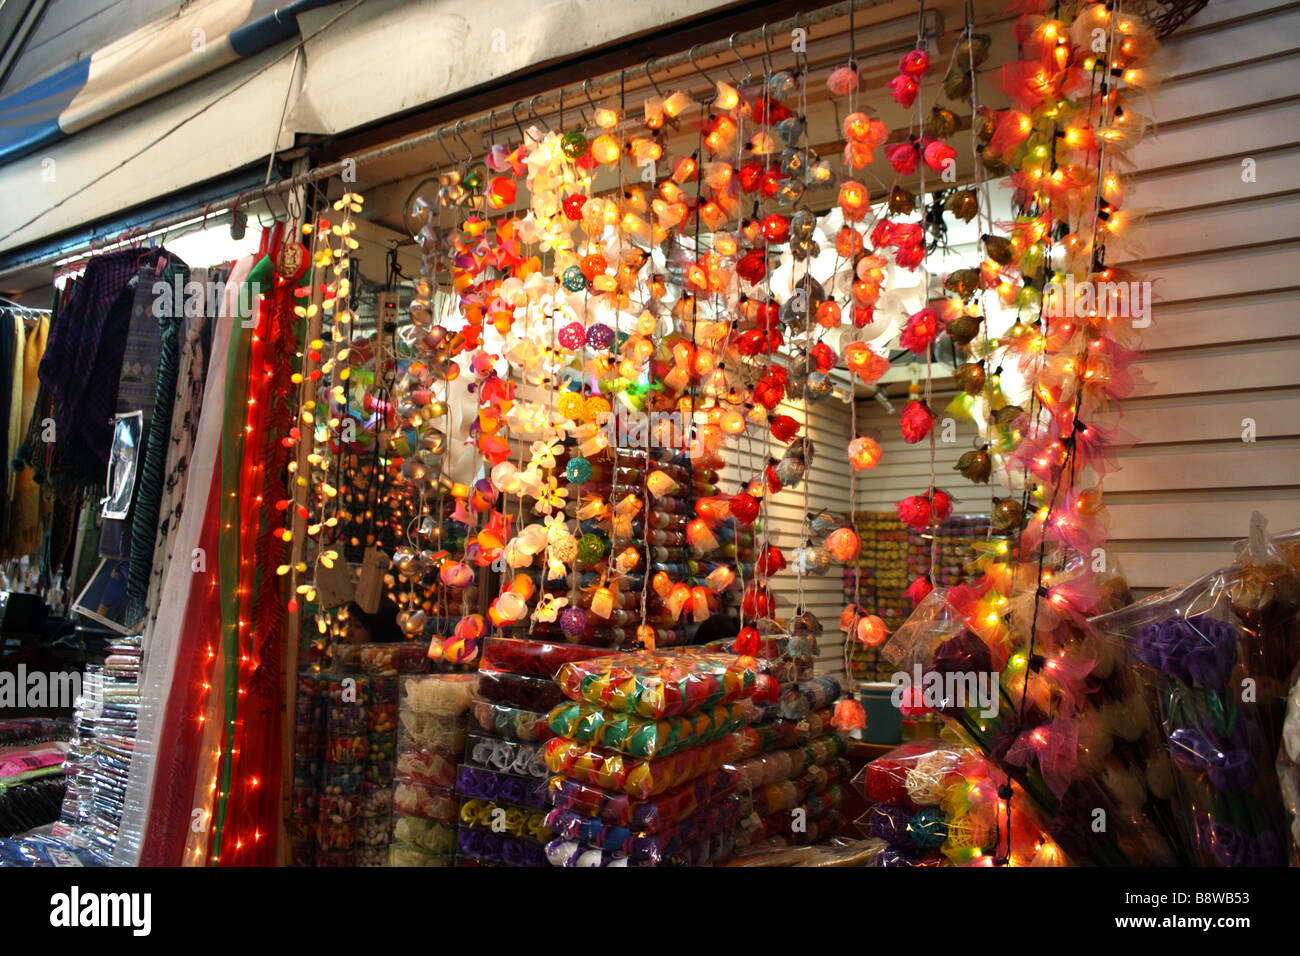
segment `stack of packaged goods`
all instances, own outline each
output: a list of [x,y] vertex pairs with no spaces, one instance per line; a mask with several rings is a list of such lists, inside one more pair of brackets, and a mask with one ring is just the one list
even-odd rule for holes
[[[847,565],[844,574],[845,604],[857,603],[865,613],[879,616],[891,632],[901,626],[911,612],[911,604],[904,593],[911,580],[908,575],[909,529],[893,512],[855,512],[854,519],[862,548],[855,564]],[[888,681],[895,668],[880,657],[878,648],[864,646],[855,642],[852,660],[853,678],[862,681]]]
[[111,858],[118,837],[129,770],[134,749],[139,707],[139,682],[141,662],[141,639],[137,637],[118,637],[109,644],[103,665],[88,665],[83,676],[81,697],[77,700],[73,731],[67,755],[68,786],[55,836],[71,832],[85,842],[90,851],[107,860]]
[[400,677],[399,729],[392,796],[392,841],[388,848],[389,864],[394,867],[451,866],[455,861],[456,829],[461,803],[455,792],[460,756],[466,745],[467,717],[473,696],[475,677],[471,674],[431,674]]
[[773,685],[757,694],[758,720],[742,732],[741,758],[735,765],[742,791],[749,795],[749,812],[745,827],[747,846],[773,846],[816,843],[830,837],[844,824],[839,812],[850,770],[846,760],[847,740],[832,728],[832,708],[843,692],[840,682],[832,677],[798,679],[798,670],[779,660],[770,662],[767,674]]
[[[635,449],[621,448],[608,449],[589,459],[572,452],[564,468],[570,482],[581,482],[577,501],[570,502],[570,517],[577,520],[579,570],[574,581],[544,581],[557,612],[542,615],[531,631],[532,637],[612,648],[636,645],[663,647],[685,643],[691,614],[669,610],[668,591],[674,583],[701,584],[703,569],[688,547],[686,531],[697,498],[715,493],[717,473],[665,448]],[[590,506],[591,501],[609,502],[608,506]],[[639,631],[643,622],[649,632]]]
[[334,645],[334,666],[328,673],[301,672],[295,699],[295,748],[291,827],[291,856],[295,866],[383,866],[387,863],[397,739],[398,675],[428,666],[419,643],[404,642],[391,644]]
[[641,652],[566,664],[556,679],[569,701],[556,707],[547,718],[548,729],[558,735],[545,744],[545,761],[553,776],[547,790],[552,806],[545,822],[557,835],[546,847],[546,859],[554,866],[649,866],[669,864],[699,865],[727,858],[735,846],[735,830],[743,815],[736,771],[728,766],[740,750],[739,732],[750,722],[754,711],[749,699],[758,680],[752,659],[724,655]]
[[856,823],[863,832],[888,844],[877,855],[874,865],[886,867],[993,865],[1004,862],[1013,865],[1058,866],[1066,862],[1061,850],[1044,831],[1040,819],[1021,790],[1014,786],[1009,805],[1003,798],[1005,779],[978,751],[934,739],[912,741],[870,762],[853,781],[865,798],[874,804]]
[[470,706],[469,732],[464,749],[464,762],[457,773],[456,786],[461,798],[458,843],[460,855],[468,863],[514,866],[545,866],[544,845],[554,835],[545,823],[547,770],[543,745],[552,735],[546,724],[547,712],[565,698],[553,677],[567,664],[588,660],[609,653],[600,647],[508,638],[490,638],[484,646],[477,681],[477,696]]

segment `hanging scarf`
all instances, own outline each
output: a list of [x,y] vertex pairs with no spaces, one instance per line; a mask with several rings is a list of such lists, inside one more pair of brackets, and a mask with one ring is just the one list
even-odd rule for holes
[[50,445],[59,466],[50,470],[50,480],[73,486],[96,485],[104,480],[112,439],[112,417],[117,404],[117,387],[130,319],[134,292],[128,285],[137,272],[140,251],[129,249],[92,257],[52,327],[38,373],[54,400],[57,440]]
[[132,787],[128,790],[127,813],[140,818],[144,834],[139,844],[139,866],[203,865],[206,861],[221,731],[219,675],[222,666],[218,566],[221,497],[220,445],[227,400],[226,369],[229,341],[241,329],[235,290],[253,264],[251,256],[235,265],[212,335],[212,346],[201,410],[183,497],[184,505],[171,560],[165,564],[156,622],[150,636],[142,687],[142,706],[139,740],[157,740],[155,758],[133,766]]
[[[11,460],[14,473],[13,503],[5,553],[6,559],[34,553],[39,549],[41,541],[41,490],[34,478],[34,473],[22,456],[23,445],[18,445]],[[37,320],[24,345],[22,371],[22,409],[20,419],[19,433],[25,436],[31,425],[35,411],[39,382],[37,370],[44,350],[49,327],[49,317],[43,314]]]
[[[127,593],[127,621],[138,621],[144,616],[157,536],[166,464],[169,452],[179,367],[180,335],[185,323],[184,311],[179,302],[172,302],[172,308],[163,310],[156,323],[157,360],[151,400],[146,404],[144,457],[136,478],[135,499],[131,523],[130,560]],[[177,259],[161,270],[159,280],[165,285],[164,298],[175,288],[184,288],[189,276],[189,269]],[[140,359],[132,353],[134,341],[128,344],[119,395],[121,405],[128,373],[126,364]]]

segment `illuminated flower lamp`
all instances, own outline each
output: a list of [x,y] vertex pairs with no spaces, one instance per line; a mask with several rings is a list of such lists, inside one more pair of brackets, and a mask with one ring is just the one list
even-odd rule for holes
[[855,471],[864,471],[873,469],[878,465],[883,454],[881,447],[875,440],[867,436],[861,436],[851,441],[848,447],[848,457],[851,465]]

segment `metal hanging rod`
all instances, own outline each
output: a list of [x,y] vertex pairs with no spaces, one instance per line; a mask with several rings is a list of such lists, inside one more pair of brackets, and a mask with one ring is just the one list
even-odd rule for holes
[[[487,131],[492,127],[496,113],[511,114],[508,105],[502,104],[493,110],[365,150],[336,162],[313,168],[260,189],[240,193],[203,206],[197,206],[147,224],[141,230],[150,232],[193,221],[196,216],[215,217],[240,206],[266,200],[271,195],[281,196],[339,175],[348,170],[438,144],[440,136]],[[694,48],[651,60],[648,65],[658,72],[685,66],[694,69],[691,54],[697,59],[717,55],[735,56],[735,45],[771,43],[774,37],[787,37],[795,27],[807,28],[857,12],[887,5],[895,0],[849,0],[733,34],[729,38],[698,44]],[[527,102],[530,117],[536,110],[549,110],[567,98],[571,103],[583,102],[593,86],[618,88],[621,73],[613,70],[594,80],[538,94]],[[0,278],[76,255],[89,249],[93,243],[88,242],[39,258],[14,265],[0,272]],[[858,24],[858,30],[870,30],[872,25]],[[631,67],[621,71],[624,77],[635,71]]]

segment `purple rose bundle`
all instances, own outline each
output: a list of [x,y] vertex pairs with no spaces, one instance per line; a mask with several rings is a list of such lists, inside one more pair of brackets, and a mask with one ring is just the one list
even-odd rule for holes
[[1248,682],[1233,680],[1234,672],[1240,672],[1242,638],[1235,625],[1203,613],[1189,617],[1176,615],[1143,623],[1132,646],[1136,659],[1154,671],[1159,713],[1166,732],[1170,756],[1178,771],[1182,809],[1188,824],[1188,849],[1192,859],[1204,865],[1269,866],[1286,862],[1285,828],[1272,759],[1276,750]]

